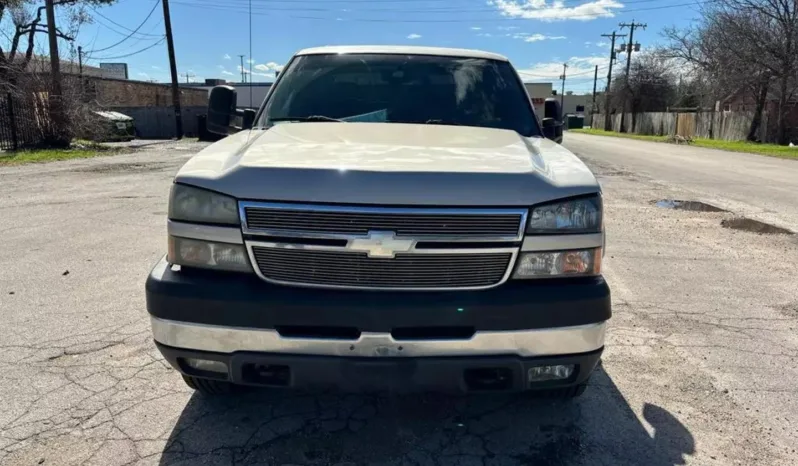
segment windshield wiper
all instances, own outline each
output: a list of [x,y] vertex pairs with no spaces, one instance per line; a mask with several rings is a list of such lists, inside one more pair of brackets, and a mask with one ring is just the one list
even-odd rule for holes
[[439,119],[431,119],[424,122],[425,124],[442,125],[463,126],[465,126],[461,123],[460,123],[452,121],[447,121]]
[[273,122],[287,121],[304,122],[340,122],[345,121],[338,119],[322,115],[310,115],[312,116],[300,117],[287,117],[269,118],[268,121]]

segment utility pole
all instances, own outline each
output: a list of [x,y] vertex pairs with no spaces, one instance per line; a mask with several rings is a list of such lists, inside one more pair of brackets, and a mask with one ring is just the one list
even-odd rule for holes
[[630,27],[629,42],[626,46],[627,55],[626,72],[626,84],[627,92],[624,96],[624,101],[623,110],[621,118],[621,132],[626,132],[625,123],[626,97],[630,88],[629,81],[630,76],[631,58],[632,52],[640,50],[640,43],[634,43],[633,35],[636,28],[646,28],[648,24],[640,23],[635,23],[634,20],[630,23],[622,23],[618,25],[622,29],[628,27]]
[[245,76],[244,59],[245,55],[239,55],[240,59],[241,80],[242,84],[246,82]]
[[78,46],[79,69],[79,74],[82,78],[83,72],[83,55],[82,46]]
[[609,65],[609,69],[607,77],[607,85],[605,93],[605,107],[604,112],[605,114],[604,131],[611,131],[612,127],[611,117],[609,113],[610,107],[610,94],[612,74],[613,64],[616,58],[615,43],[617,37],[626,37],[626,35],[618,35],[613,30],[612,34],[604,34],[601,36],[611,38],[611,45],[610,52],[611,50]]
[[598,69],[598,65],[595,66],[594,78],[593,95],[591,109],[591,126],[592,124],[592,116],[596,113],[595,109],[596,105],[596,95],[597,85]]
[[175,129],[176,139],[182,139],[183,135],[182,117],[180,99],[180,93],[178,85],[178,75],[174,49],[170,13],[168,0],[161,0],[163,7],[165,29],[169,59],[170,61],[171,85],[175,118]]
[[63,107],[60,68],[60,61],[58,49],[58,42],[54,3],[54,0],[46,0],[45,5],[47,20],[50,56],[51,88],[49,94],[50,115],[54,128],[56,143],[61,144],[68,144],[68,139],[66,135]]
[[563,63],[563,74],[559,77],[562,81],[561,94],[561,112],[564,111],[564,99],[565,93],[564,89],[566,78],[566,71],[568,66],[567,63]]
[[197,75],[191,74],[188,71],[186,74],[185,72],[186,82],[186,83],[190,83],[190,79],[191,77],[195,77]]

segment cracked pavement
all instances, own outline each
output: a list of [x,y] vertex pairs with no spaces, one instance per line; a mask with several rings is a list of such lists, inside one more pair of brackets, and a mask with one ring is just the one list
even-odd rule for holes
[[[463,465],[655,465],[698,464],[785,465],[798,463],[798,289],[794,282],[798,261],[798,236],[762,235],[721,228],[720,222],[734,213],[688,212],[656,208],[651,201],[667,199],[701,200],[790,227],[798,224],[798,163],[779,160],[639,142],[568,134],[565,144],[590,164],[604,186],[608,240],[604,271],[613,292],[613,314],[603,360],[583,398],[567,402],[512,396],[456,397],[432,394],[420,396],[317,394],[253,391],[228,399],[210,399],[194,394],[160,356],[151,341],[143,291],[144,278],[166,249],[166,199],[172,175],[203,143],[177,142],[149,146],[134,154],[0,169],[0,464],[7,465]],[[780,173],[756,196],[747,196],[770,170]],[[708,169],[716,158],[725,167],[720,176]],[[701,160],[689,165],[690,150]]]

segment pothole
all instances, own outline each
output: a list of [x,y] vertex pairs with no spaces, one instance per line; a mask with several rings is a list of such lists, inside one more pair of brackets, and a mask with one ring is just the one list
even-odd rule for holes
[[161,170],[169,166],[169,164],[165,162],[150,162],[148,163],[115,163],[76,168],[72,171],[78,172],[91,173],[135,173]]
[[690,211],[707,212],[726,212],[726,210],[720,208],[706,203],[695,201],[666,199],[655,202],[656,207]]
[[742,217],[738,217],[734,218],[721,220],[721,225],[726,228],[734,229],[762,234],[783,234],[790,235],[794,234],[792,231],[762,222]]

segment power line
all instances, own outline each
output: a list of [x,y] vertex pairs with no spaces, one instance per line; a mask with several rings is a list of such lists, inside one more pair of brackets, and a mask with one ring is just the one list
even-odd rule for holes
[[[554,79],[558,77],[551,75],[540,75],[519,70],[518,73],[523,75],[527,77],[531,77],[543,79]],[[592,70],[582,72],[569,74],[569,81],[571,76],[579,76],[589,74],[594,72]],[[609,67],[607,65],[599,67],[599,70],[603,70]],[[572,81],[578,81],[582,79],[576,79]],[[589,78],[591,82],[593,78]]]
[[113,57],[100,57],[102,58],[93,57],[93,60],[114,60],[129,57],[141,53],[161,44],[165,41],[165,37],[162,37],[160,40],[154,43],[147,47],[131,53],[119,56]]
[[[133,32],[134,31],[116,22],[105,16],[101,13],[94,7],[94,13],[100,17],[113,24],[129,32]],[[116,30],[112,28],[100,21],[95,17],[94,19],[111,31],[121,35],[125,35],[128,33],[123,33]],[[135,33],[137,36],[154,37],[160,37],[160,35],[137,32]]]
[[[405,23],[443,23],[488,22],[527,21],[534,18],[515,17],[509,18],[503,17],[501,18],[479,18],[457,19],[411,19],[379,18],[343,18],[339,21],[346,22]],[[622,10],[610,12],[577,14],[569,16],[573,19],[607,17],[636,12],[659,10],[689,6],[698,6],[708,3],[713,3],[719,0],[705,0],[685,3],[653,7]],[[175,1],[172,3],[184,6],[205,9],[214,9],[220,11],[247,13],[247,10],[233,5],[203,4]],[[253,13],[253,15],[313,20],[332,21],[338,20],[338,18],[301,15],[291,15],[279,16],[266,13]],[[291,8],[280,11],[305,11],[301,9]],[[408,12],[408,10],[395,10],[392,12]],[[419,12],[427,14],[429,10],[419,10]],[[266,11],[276,11],[273,7]],[[464,12],[470,12],[467,10],[457,10]],[[498,11],[491,8],[491,12]],[[448,11],[449,15],[455,11]]]
[[[253,0],[257,3],[262,4],[286,3],[291,4],[316,4],[320,3],[331,4],[355,4],[359,3],[380,4],[397,4],[420,3],[441,3],[452,4],[452,0]],[[629,0],[624,2],[625,5],[632,4],[659,2],[663,0]],[[573,5],[582,5],[585,0],[562,0],[561,2],[564,6]],[[232,3],[245,4],[249,0],[226,0],[226,3]],[[466,2],[469,3],[478,3],[482,4],[482,2]],[[263,8],[272,8],[265,5]],[[487,11],[496,11],[494,9]]]
[[[629,38],[629,42],[626,47],[627,54],[626,73],[625,83],[628,90],[629,88],[629,78],[631,63],[632,52],[640,50],[640,43],[634,43],[634,33],[636,28],[640,28],[645,29],[648,25],[644,23],[636,23],[634,20],[630,23],[622,23],[618,25],[622,29],[627,27],[630,28]],[[624,93],[620,127],[621,132],[626,132],[625,123],[625,115],[627,100],[627,95]]]
[[173,103],[175,123],[175,137],[178,141],[184,137],[183,129],[182,114],[180,96],[180,91],[178,85],[178,80],[176,56],[174,48],[173,34],[171,23],[171,17],[169,5],[169,0],[161,0],[161,4],[163,8],[163,16],[165,32],[165,38],[167,45],[167,52],[169,60],[171,83],[171,91]]
[[607,76],[606,92],[605,99],[605,130],[608,131],[611,129],[610,124],[610,120],[607,115],[609,115],[610,94],[610,90],[612,75],[612,67],[613,63],[616,59],[615,42],[618,37],[627,37],[624,35],[619,35],[614,31],[610,34],[602,34],[602,37],[606,37],[611,38],[609,69]]
[[[470,9],[465,9],[462,7],[423,7],[419,9],[408,9],[393,7],[367,8],[357,7],[357,12],[396,12],[419,13],[445,13],[458,12],[477,13],[498,12],[497,8],[493,7],[486,7]],[[349,9],[338,7],[306,6],[296,7],[265,6],[255,7],[256,10],[265,11],[299,11],[322,12],[345,12]],[[216,0],[194,0],[193,3],[238,9],[245,7],[248,0],[244,0],[240,3],[229,4],[230,0],[224,5],[219,4]],[[636,2],[626,2],[626,4],[635,3],[648,3],[662,0],[639,0]],[[600,13],[597,15],[606,15],[606,13]],[[368,1],[373,5],[375,2]],[[607,12],[612,12],[608,8]],[[317,2],[307,2],[310,3],[319,3]]]
[[108,50],[117,46],[121,44],[129,39],[141,29],[144,25],[150,18],[154,12],[156,8],[160,3],[160,0],[157,0],[147,16],[139,25],[136,29],[131,31],[131,33],[116,43],[107,47],[101,49],[93,50],[86,52],[89,55],[94,52],[100,52]]

